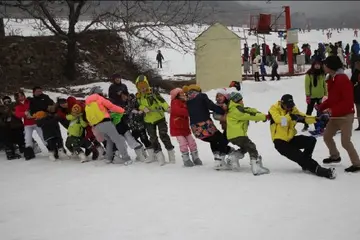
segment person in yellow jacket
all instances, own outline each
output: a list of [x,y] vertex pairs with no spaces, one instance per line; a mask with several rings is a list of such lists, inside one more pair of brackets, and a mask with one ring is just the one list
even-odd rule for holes
[[[298,135],[295,127],[297,123],[303,123],[312,124],[316,122],[317,118],[310,116],[308,116],[298,110],[295,105],[292,95],[288,94],[282,95],[282,99],[270,107],[269,111],[271,136],[276,150],[282,155],[299,164],[303,170],[307,170],[321,177],[325,177],[333,180],[336,176],[334,167],[327,169],[320,166],[312,157],[313,152],[316,144],[316,138],[312,136]],[[324,114],[322,118],[327,116]],[[302,151],[299,149],[305,149]]]
[[171,142],[170,138],[168,134],[168,128],[164,113],[169,111],[169,106],[167,103],[158,92],[154,92],[150,87],[147,79],[145,75],[141,75],[137,78],[135,83],[138,91],[136,95],[139,106],[139,110],[145,113],[144,120],[146,128],[150,138],[151,146],[148,151],[148,158],[145,162],[149,163],[157,160],[161,166],[165,165],[165,158],[160,145],[157,134],[157,128],[159,131],[159,136],[164,145],[168,152],[169,163],[175,163],[175,156],[174,147]]
[[250,139],[247,135],[248,127],[250,121],[267,121],[267,116],[256,109],[247,107],[244,107],[243,99],[242,95],[238,92],[232,92],[230,95],[230,100],[228,112],[226,117],[227,127],[227,131],[226,131],[228,140],[233,144],[241,148],[238,150],[230,153],[229,159],[233,170],[239,170],[239,164],[238,159],[243,158],[245,153],[249,153],[250,157],[250,161],[252,173],[256,175],[266,174],[270,172],[267,168],[263,167],[262,162],[262,158],[259,154],[257,150],[256,146]]

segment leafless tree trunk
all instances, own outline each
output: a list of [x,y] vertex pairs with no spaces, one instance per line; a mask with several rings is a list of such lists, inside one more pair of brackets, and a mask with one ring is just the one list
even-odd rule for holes
[[5,28],[4,19],[2,18],[0,18],[0,38],[3,37],[5,37]]
[[[27,16],[36,19],[40,24],[38,28],[50,30],[53,34],[66,41],[67,45],[66,65],[64,74],[70,80],[76,80],[77,46],[77,35],[93,28],[97,25],[103,28],[109,29],[124,33],[131,38],[139,40],[148,45],[175,46],[187,52],[190,50],[193,38],[185,24],[196,24],[201,22],[205,15],[211,15],[212,11],[202,12],[202,5],[200,1],[113,1],[111,5],[103,8],[102,1],[78,0],[45,1],[39,0],[25,1],[19,0],[15,1],[6,1],[0,0],[0,5],[18,9]],[[87,18],[88,21],[83,26],[78,27],[84,23],[79,21],[80,16]],[[68,26],[64,27],[65,23],[58,18],[63,17],[67,20]]]

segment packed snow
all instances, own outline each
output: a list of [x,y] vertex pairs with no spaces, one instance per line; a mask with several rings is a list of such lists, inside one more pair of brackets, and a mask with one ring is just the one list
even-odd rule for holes
[[[269,123],[251,123],[248,136],[253,140],[264,160],[264,165],[272,171],[269,175],[253,176],[250,169],[248,155],[240,161],[242,169],[240,172],[218,172],[213,170],[213,157],[208,144],[197,140],[200,156],[205,166],[189,168],[183,168],[176,138],[171,138],[176,150],[177,164],[160,167],[156,164],[135,163],[129,166],[113,164],[107,165],[101,161],[94,161],[82,164],[75,160],[50,161],[45,155],[31,161],[17,160],[7,161],[3,152],[0,153],[0,230],[1,240],[94,240],[145,239],[150,240],[235,239],[260,240],[264,239],[283,240],[323,240],[336,240],[340,239],[357,240],[360,234],[360,215],[357,209],[357,202],[360,198],[359,185],[360,175],[344,173],[344,168],[349,166],[350,162],[347,155],[341,147],[339,135],[335,137],[343,159],[342,163],[335,165],[339,175],[335,181],[321,178],[303,172],[299,166],[279,155],[274,148],[270,136]],[[247,81],[243,83],[243,92],[245,105],[257,108],[265,113],[285,93],[292,94],[299,109],[306,111],[304,91],[304,79],[300,76],[273,82],[256,83]],[[164,57],[168,59],[166,66],[172,74],[194,71],[193,56],[180,54],[162,48]],[[328,155],[327,149],[320,137],[313,157],[320,162]],[[324,38],[321,33],[311,32],[303,35],[302,40],[319,41]],[[360,132],[354,132],[353,139],[355,146],[360,142]],[[136,90],[135,86],[129,81],[125,81],[131,93]],[[351,41],[352,37],[347,37],[344,32],[338,36],[343,40]],[[215,99],[216,90],[207,92],[210,99]],[[103,90],[107,92],[109,83],[99,83]],[[54,99],[62,94],[46,92]],[[91,88],[93,84],[76,88]],[[169,95],[164,95],[165,99],[170,102]],[[63,128],[64,139],[67,134]],[[338,37],[334,31],[334,38]]]

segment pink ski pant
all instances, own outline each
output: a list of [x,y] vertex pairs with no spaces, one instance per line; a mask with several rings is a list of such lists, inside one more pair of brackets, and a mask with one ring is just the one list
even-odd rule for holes
[[176,138],[179,143],[180,150],[182,153],[189,152],[190,149],[190,152],[197,151],[197,145],[195,140],[191,134],[187,136],[177,136]]

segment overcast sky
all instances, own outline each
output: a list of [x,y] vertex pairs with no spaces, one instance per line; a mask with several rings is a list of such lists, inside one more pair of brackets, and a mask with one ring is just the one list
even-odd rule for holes
[[298,12],[305,12],[307,17],[322,16],[320,17],[333,14],[337,16],[341,14],[345,14],[350,11],[351,12],[357,11],[360,15],[360,1],[270,1],[270,3],[266,3],[266,1],[239,1],[252,5],[260,7],[268,7],[272,8],[275,7],[279,7],[287,5],[291,7],[291,13]]

